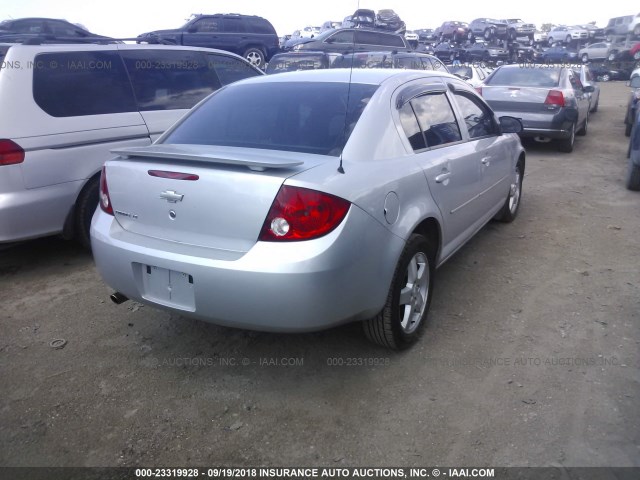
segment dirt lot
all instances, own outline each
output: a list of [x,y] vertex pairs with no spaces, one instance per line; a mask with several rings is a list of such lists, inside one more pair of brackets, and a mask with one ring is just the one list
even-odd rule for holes
[[[639,195],[623,188],[627,144],[622,121],[628,90],[623,83],[603,84],[599,111],[591,117],[588,137],[578,137],[573,154],[560,154],[550,145],[529,145],[522,210],[513,225],[490,224],[438,272],[429,326],[420,342],[408,352],[392,353],[368,344],[357,324],[316,334],[281,335],[236,331],[186,319],[130,302],[117,306],[107,300],[111,290],[102,283],[89,256],[72,243],[53,238],[30,242],[0,252],[0,466],[218,466],[222,465],[423,466],[640,466],[640,248]],[[65,339],[64,348],[51,348],[51,340]]]

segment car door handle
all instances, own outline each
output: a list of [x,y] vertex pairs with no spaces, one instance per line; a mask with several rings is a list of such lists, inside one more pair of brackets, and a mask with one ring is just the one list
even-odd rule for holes
[[491,157],[484,157],[483,159],[482,157],[481,163],[486,166],[489,166],[490,164]]
[[435,177],[436,184],[437,183],[442,183],[446,181],[451,176],[451,172],[447,171],[445,172],[444,172]]

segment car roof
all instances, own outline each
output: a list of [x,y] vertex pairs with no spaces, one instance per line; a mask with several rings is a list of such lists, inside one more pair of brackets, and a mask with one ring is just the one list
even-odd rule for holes
[[361,69],[339,68],[335,69],[301,70],[303,71],[285,72],[277,75],[254,77],[236,82],[246,84],[255,82],[255,78],[259,78],[261,82],[263,81],[274,82],[318,82],[353,83],[379,85],[390,79],[394,79],[408,81],[413,79],[429,77],[442,77],[457,78],[442,71],[420,70],[385,69]]
[[240,56],[228,51],[202,47],[182,46],[154,44],[128,44],[118,43],[98,44],[94,43],[86,44],[49,44],[29,45],[17,43],[0,43],[0,46],[7,46],[16,51],[33,51],[39,53],[56,52],[79,51],[134,50],[160,50],[193,51],[214,52],[217,54],[234,57],[240,59],[245,60]]

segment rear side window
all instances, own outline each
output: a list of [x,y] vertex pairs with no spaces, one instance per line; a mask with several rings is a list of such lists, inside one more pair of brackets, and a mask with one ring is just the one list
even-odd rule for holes
[[221,84],[214,68],[210,68],[205,54],[198,51],[132,50],[121,53],[130,76],[138,106],[141,111],[183,109],[189,109],[212,92],[220,88]]
[[35,57],[35,64],[40,67],[34,69],[33,86],[34,99],[40,108],[53,117],[65,117],[108,114],[137,111],[130,84],[122,61],[117,52],[65,52],[40,54]]
[[352,130],[377,87],[372,85],[336,83],[295,82],[285,84],[277,82],[263,82],[233,85],[217,93],[186,117],[163,142],[169,144],[191,144],[228,146],[266,149],[339,156]]
[[253,33],[262,34],[274,34],[276,33],[274,29],[270,23],[263,19],[257,18],[247,18],[246,20],[248,24],[248,30]]
[[245,33],[246,31],[245,24],[243,18],[239,17],[224,17],[224,31],[227,33]]
[[379,33],[375,32],[363,31],[356,31],[355,39],[357,44],[374,45],[383,45],[393,47],[399,47],[404,48],[405,46],[400,36],[390,35],[386,35]]
[[214,68],[222,85],[226,85],[245,78],[261,75],[257,70],[242,60],[229,56],[217,54],[207,54],[209,68]]

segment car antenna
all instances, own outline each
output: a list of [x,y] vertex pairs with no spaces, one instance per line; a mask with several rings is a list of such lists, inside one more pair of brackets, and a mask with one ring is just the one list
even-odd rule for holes
[[[355,52],[355,31],[352,40],[351,64],[349,75],[349,80],[347,96],[345,111],[345,116],[343,132],[343,136],[346,146],[347,134],[347,126],[349,108],[350,98],[350,94],[352,78],[354,60]],[[340,153],[340,163],[338,168],[338,172],[342,174],[346,174],[343,167],[343,154],[344,146]],[[357,5],[357,10],[359,10],[360,0],[358,0]]]

